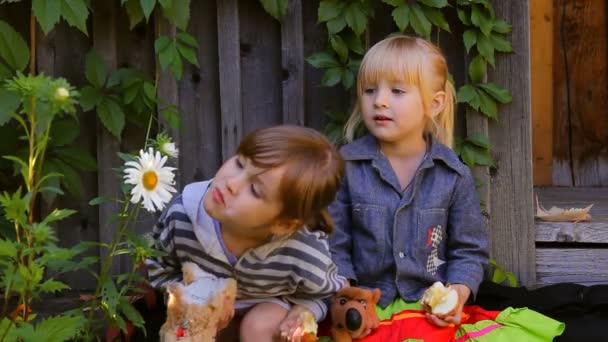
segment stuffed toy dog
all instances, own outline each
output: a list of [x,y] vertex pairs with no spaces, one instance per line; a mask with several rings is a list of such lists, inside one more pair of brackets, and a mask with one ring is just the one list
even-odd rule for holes
[[221,279],[202,271],[195,263],[184,263],[182,268],[183,276],[183,283],[172,283],[167,286],[169,296],[167,304],[167,320],[162,326],[159,333],[161,342],[205,342],[214,341],[218,331],[220,322],[227,322],[234,315],[234,304],[237,288],[235,279]]
[[371,322],[373,326],[376,326],[379,320],[375,310],[375,306],[380,298],[381,293],[379,289],[370,290],[354,287],[345,287],[336,294],[331,305],[330,313],[331,319],[331,326],[330,331],[334,342],[349,342],[360,337],[364,332],[366,326]]

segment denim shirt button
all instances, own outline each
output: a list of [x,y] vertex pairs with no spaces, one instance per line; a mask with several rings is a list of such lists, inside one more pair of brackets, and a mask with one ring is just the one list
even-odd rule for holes
[[400,258],[404,258],[405,256],[406,255],[402,252],[398,252],[400,253],[398,254]]

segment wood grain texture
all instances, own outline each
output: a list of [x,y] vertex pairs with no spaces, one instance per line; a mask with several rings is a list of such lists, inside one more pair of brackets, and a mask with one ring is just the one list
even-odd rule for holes
[[578,243],[597,243],[608,244],[608,221],[598,221],[571,223],[573,222],[550,222],[536,221],[536,242],[555,242]]
[[530,23],[531,85],[533,149],[533,177],[534,185],[552,185],[553,170],[553,104],[554,100],[553,87],[553,45],[554,41],[553,28],[553,0],[537,0],[530,2]]
[[237,0],[217,0],[217,19],[219,69],[219,81],[222,143],[221,146],[223,160],[227,159],[233,154],[237,147],[243,132],[243,116],[241,78],[240,45],[239,12],[239,5]]
[[529,35],[529,13],[528,2],[520,1],[495,2],[496,17],[507,18],[513,26],[513,30],[509,37],[516,53],[507,55],[498,55],[496,62],[496,69],[489,72],[488,80],[502,85],[512,92],[513,102],[500,107],[499,121],[489,123],[489,138],[493,142],[497,169],[491,180],[490,207],[491,255],[497,262],[516,274],[523,285],[535,285],[535,238],[532,188],[530,78]]
[[600,0],[581,1],[569,0],[556,0],[554,4],[555,8],[555,25],[556,41],[554,53],[555,107],[555,128],[554,135],[559,138],[555,145],[553,181],[554,185],[593,186],[608,185],[608,110],[608,93],[607,62],[608,58],[606,1]]
[[557,283],[568,282],[572,282],[586,285],[603,284],[608,284],[608,249],[576,249],[539,248],[536,252],[537,256],[537,285],[540,286]]
[[283,122],[298,125],[304,125],[305,121],[304,80],[304,43],[302,13],[302,0],[290,0],[287,13],[282,20],[281,29],[281,48],[283,83],[282,100],[283,108]]

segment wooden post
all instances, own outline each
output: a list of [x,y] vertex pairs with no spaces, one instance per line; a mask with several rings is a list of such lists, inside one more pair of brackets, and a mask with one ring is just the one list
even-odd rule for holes
[[491,256],[501,265],[514,272],[524,286],[535,285],[535,236],[532,174],[531,115],[530,90],[529,5],[528,1],[495,1],[496,17],[504,18],[512,24],[513,30],[510,36],[515,53],[498,56],[495,70],[490,70],[488,79],[502,85],[512,92],[513,102],[501,107],[498,123],[491,122],[489,126],[490,139],[493,143],[497,166],[496,174],[492,175],[490,201]]
[[218,49],[219,61],[220,85],[221,128],[222,134],[222,157],[224,161],[233,154],[237,147],[243,131],[241,79],[239,28],[238,0],[217,0]]
[[302,22],[302,7],[301,0],[291,0],[286,14],[281,27],[281,38],[282,66],[284,74],[283,85],[283,122],[299,125],[304,125],[305,114],[304,89],[304,40]]
[[[116,153],[120,148],[120,142],[99,122],[97,132],[98,191],[99,196],[106,196],[110,198],[121,198],[120,183],[121,179],[114,169],[120,167],[121,162]],[[101,56],[110,72],[117,68],[116,29],[115,21],[117,13],[114,2],[102,1],[94,1],[93,5],[94,11],[92,36],[94,49]],[[116,226],[114,216],[121,211],[119,205],[115,200],[99,205],[99,237],[101,243],[111,243]],[[112,274],[120,271],[120,258],[114,257],[110,270]]]

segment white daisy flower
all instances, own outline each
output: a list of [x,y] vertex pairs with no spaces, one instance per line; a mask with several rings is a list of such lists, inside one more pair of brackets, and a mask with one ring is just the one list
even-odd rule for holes
[[125,183],[135,185],[131,191],[131,203],[138,203],[143,199],[143,204],[144,208],[151,212],[162,210],[172,197],[171,193],[175,193],[176,189],[172,186],[175,184],[174,178],[173,167],[164,166],[167,160],[167,156],[161,156],[160,152],[149,148],[147,153],[141,149],[136,161],[129,161],[125,163],[124,177]]
[[175,144],[169,136],[165,134],[161,133],[157,137],[154,143],[162,154],[172,158],[177,158],[179,154],[179,151]]

